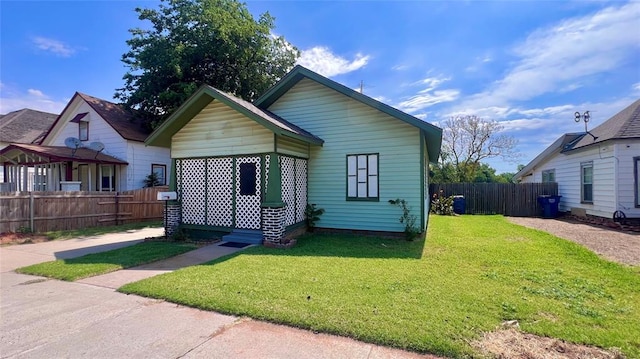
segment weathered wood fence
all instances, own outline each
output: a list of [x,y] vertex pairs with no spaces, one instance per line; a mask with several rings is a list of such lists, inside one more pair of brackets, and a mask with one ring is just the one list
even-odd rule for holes
[[22,192],[0,193],[0,233],[9,232],[15,232],[26,229],[38,232],[44,232],[58,230],[67,230],[154,220],[162,220],[163,216],[164,202],[157,200],[157,192],[169,190],[167,186],[157,187],[118,192],[92,192],[80,191],[66,192],[62,191],[50,192]]
[[502,214],[507,216],[526,217],[531,217],[540,216],[542,209],[539,204],[537,198],[542,195],[558,195],[558,188],[557,183],[533,183],[515,184],[493,183],[450,183],[446,184],[430,184],[429,189],[431,197],[435,194],[447,196],[456,195],[464,195],[467,214]]

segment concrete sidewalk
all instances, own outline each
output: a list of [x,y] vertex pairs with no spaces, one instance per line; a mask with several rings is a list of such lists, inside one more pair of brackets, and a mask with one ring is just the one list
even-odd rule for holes
[[186,307],[162,301],[118,293],[113,290],[123,284],[210,260],[240,250],[214,244],[165,260],[72,283],[19,274],[11,271],[17,267],[60,258],[65,258],[121,247],[139,242],[143,238],[161,235],[163,229],[147,229],[124,234],[120,233],[74,240],[1,247],[0,302],[0,358],[72,357],[77,358],[289,358],[353,358],[358,359],[407,358],[438,358],[361,342],[348,338],[324,334]]
[[82,237],[65,240],[58,240],[40,243],[15,245],[4,246],[0,247],[0,272],[5,272],[12,271],[18,268],[30,265],[58,259],[65,259],[82,256],[82,255],[110,250],[132,245],[141,242],[144,238],[161,236],[165,231],[161,228],[142,228],[144,229],[130,230],[124,232],[112,233],[86,237]]

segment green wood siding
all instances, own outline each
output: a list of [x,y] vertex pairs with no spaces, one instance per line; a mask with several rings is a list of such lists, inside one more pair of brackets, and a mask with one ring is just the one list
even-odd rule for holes
[[[420,222],[424,200],[421,188],[423,184],[420,130],[417,128],[308,79],[303,79],[270,106],[269,110],[325,140],[323,147],[312,146],[309,164],[309,183],[308,202],[326,210],[318,223],[318,227],[346,229],[389,231],[401,232],[405,228],[398,221],[401,214],[400,209],[387,203],[389,199],[402,198],[408,202]],[[379,153],[379,201],[346,201],[346,154]]]
[[304,158],[309,158],[309,144],[299,140],[284,136],[277,136],[276,141],[276,150],[278,153],[291,155]]
[[273,132],[217,100],[214,100],[197,114],[190,122],[183,127],[172,137],[171,154],[172,158],[206,157],[261,153],[272,152],[274,147],[274,137]]

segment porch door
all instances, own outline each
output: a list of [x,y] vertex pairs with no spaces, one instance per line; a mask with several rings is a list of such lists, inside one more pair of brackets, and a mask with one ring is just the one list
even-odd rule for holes
[[261,164],[260,166],[261,157],[258,156],[254,157],[240,157],[236,159],[235,170],[235,227],[243,229],[261,229],[261,207],[260,207],[262,195]]

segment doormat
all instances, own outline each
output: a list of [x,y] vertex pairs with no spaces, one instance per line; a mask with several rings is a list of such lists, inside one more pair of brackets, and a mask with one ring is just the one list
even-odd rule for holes
[[218,246],[227,247],[239,248],[243,248],[247,246],[252,245],[247,243],[231,242],[225,242],[223,243],[218,245]]

